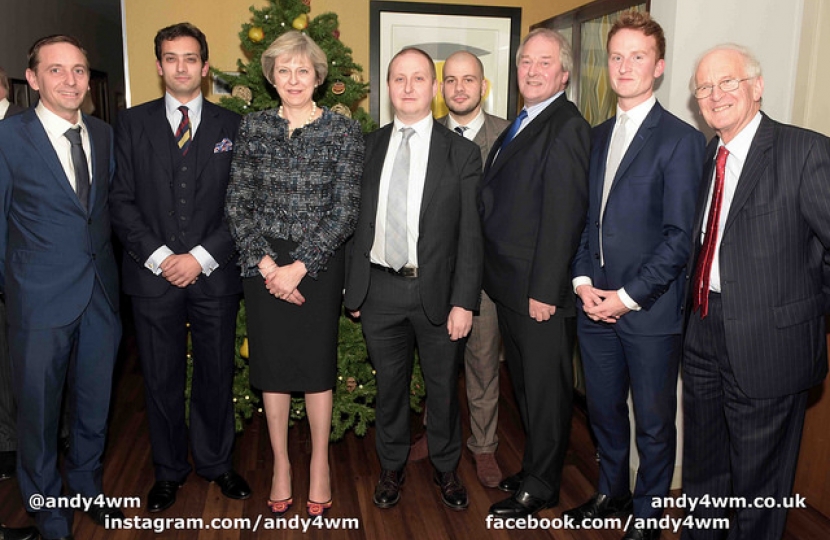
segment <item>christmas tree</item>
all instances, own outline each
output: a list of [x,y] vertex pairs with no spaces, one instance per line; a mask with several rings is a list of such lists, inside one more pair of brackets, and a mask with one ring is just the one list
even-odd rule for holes
[[[361,66],[353,61],[350,49],[341,42],[337,14],[325,13],[310,19],[311,0],[270,0],[268,5],[261,9],[250,8],[252,21],[244,24],[239,35],[247,59],[237,61],[239,76],[233,76],[214,70],[213,74],[232,88],[232,96],[221,98],[220,105],[242,114],[279,107],[280,103],[276,92],[263,76],[260,61],[261,55],[275,39],[287,31],[294,30],[304,32],[318,44],[326,54],[329,62],[328,76],[314,94],[317,104],[359,121],[364,132],[372,131],[377,125],[358,104],[368,93],[368,84],[364,82]],[[361,437],[375,418],[374,403],[376,394],[375,373],[368,359],[360,325],[343,315],[340,320],[338,351],[338,375],[334,390],[331,440],[339,440],[351,428]],[[250,418],[254,411],[261,411],[259,396],[251,390],[248,378],[246,322],[243,301],[237,323],[237,347],[234,398],[237,431],[242,431],[244,419]],[[425,392],[419,362],[415,362],[410,395],[410,406],[418,412]],[[301,396],[292,398],[291,421],[305,418],[305,401]]]

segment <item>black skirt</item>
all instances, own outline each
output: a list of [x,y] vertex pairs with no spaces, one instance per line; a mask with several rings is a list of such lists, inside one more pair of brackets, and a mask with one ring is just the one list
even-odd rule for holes
[[[306,299],[302,307],[279,299],[269,293],[262,277],[243,278],[246,307],[251,385],[265,392],[318,392],[333,388],[336,380],[338,327],[341,310],[345,268],[344,248],[340,247],[328,262],[325,270],[319,271],[316,279],[306,275],[297,288]],[[283,240],[271,240],[272,247],[277,254],[277,264],[281,266],[294,262],[288,254],[297,246],[295,242]]]

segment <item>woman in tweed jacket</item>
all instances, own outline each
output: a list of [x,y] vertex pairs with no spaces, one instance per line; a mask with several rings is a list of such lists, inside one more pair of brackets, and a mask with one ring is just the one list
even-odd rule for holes
[[332,407],[332,391],[336,375],[337,332],[344,276],[344,244],[353,231],[357,220],[364,148],[358,123],[324,108],[318,108],[312,98],[314,90],[327,76],[326,54],[306,35],[289,31],[277,39],[262,56],[263,73],[275,87],[283,104],[278,109],[249,114],[243,119],[237,139],[225,213],[238,248],[246,299],[251,384],[262,390],[274,458],[273,477],[267,505],[274,514],[281,515],[292,505],[291,468],[287,448],[287,431],[291,392],[304,391],[312,438],[312,452],[307,513],[316,517],[332,506],[328,452]]

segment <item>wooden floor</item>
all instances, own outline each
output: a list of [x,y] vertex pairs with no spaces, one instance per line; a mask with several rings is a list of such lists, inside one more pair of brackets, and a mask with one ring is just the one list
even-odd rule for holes
[[[362,539],[554,539],[617,540],[623,535],[621,530],[568,531],[559,529],[535,530],[488,530],[486,518],[489,505],[505,497],[501,491],[481,487],[476,478],[474,464],[466,447],[458,471],[469,490],[470,506],[466,512],[445,509],[431,480],[432,470],[428,461],[409,465],[401,502],[394,509],[378,510],[371,501],[379,469],[374,449],[374,430],[361,439],[350,433],[341,441],[330,445],[334,506],[327,516],[329,529],[322,523],[311,524],[306,533],[284,529],[300,526],[307,491],[310,438],[306,422],[290,429],[290,454],[294,468],[295,508],[290,511],[279,533],[266,528],[273,523],[265,504],[271,476],[272,459],[264,418],[256,416],[237,439],[234,466],[250,483],[254,494],[248,501],[231,501],[222,496],[218,487],[192,474],[179,493],[176,505],[163,513],[150,514],[140,508],[123,508],[127,518],[137,518],[131,530],[111,531],[98,526],[80,512],[76,513],[74,532],[76,540],[147,540],[154,539],[243,540],[265,538]],[[114,497],[140,497],[142,504],[154,480],[143,396],[143,381],[129,337],[117,370],[108,447],[105,456],[105,494]],[[574,412],[573,428],[558,507],[540,513],[537,518],[560,518],[563,510],[581,504],[592,494],[598,473],[593,447],[582,412]],[[504,366],[502,370],[498,458],[504,471],[511,474],[519,469],[523,444],[521,425]],[[830,521],[812,509],[791,511],[785,540],[824,540],[830,537]],[[0,482],[0,517],[10,526],[25,526],[33,523],[23,509],[16,479]],[[226,529],[175,530],[187,525],[177,518],[203,518],[205,525],[215,518],[225,518]],[[466,409],[462,409],[464,441],[469,433]],[[680,538],[675,532],[663,531],[663,540]],[[340,529],[334,530],[337,518],[354,518],[349,522],[339,521]],[[668,514],[676,518],[682,516],[676,509]],[[232,522],[243,517],[250,523]],[[351,530],[342,530],[347,523]]]

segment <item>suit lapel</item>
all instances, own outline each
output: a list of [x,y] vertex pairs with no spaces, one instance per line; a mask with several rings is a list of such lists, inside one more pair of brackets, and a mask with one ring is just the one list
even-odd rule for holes
[[81,204],[70,184],[62,165],[46,132],[45,129],[33,109],[30,109],[26,114],[23,123],[23,131],[44,160],[54,179],[59,185],[60,189],[70,196],[81,208]]
[[703,175],[697,201],[695,221],[693,225],[693,234],[692,239],[696,248],[700,246],[700,238],[702,233],[704,217],[706,213],[706,208],[714,177],[715,159],[715,155],[719,144],[719,140],[716,136],[710,142],[706,150]]
[[362,200],[360,205],[365,206],[365,211],[371,216],[376,216],[379,196],[379,191],[380,181],[386,154],[390,141],[393,123],[391,123],[379,129],[376,136],[372,138],[372,146],[367,153],[364,172],[364,180],[367,184],[364,193],[369,195],[368,200]]
[[771,155],[774,127],[772,121],[764,115],[749,150],[738,182],[733,200],[724,227],[724,235],[734,221],[735,217],[746,202],[760,179],[765,173],[771,162]]
[[[529,142],[534,140],[563,104],[568,102],[564,93],[551,103],[538,115],[523,128],[515,137],[506,148],[501,148],[502,141],[509,130],[505,130],[499,137],[493,146],[488,161],[488,165],[487,172],[485,176],[485,185],[488,178],[496,174],[511,158],[516,153],[523,149]],[[497,149],[499,149],[497,158],[493,158]]]
[[210,103],[206,100],[203,100],[202,116],[194,142],[196,147],[196,178],[199,178],[204,168],[212,156],[215,143],[220,142],[219,137],[221,127],[218,118],[219,111]]
[[164,98],[160,98],[150,107],[148,107],[146,116],[144,119],[144,129],[146,133],[155,154],[155,160],[168,174],[172,174],[172,169],[170,144],[172,133],[170,125],[167,119],[164,103]]
[[423,228],[423,221],[426,209],[429,204],[431,199],[441,182],[443,169],[449,158],[448,154],[450,142],[446,139],[449,133],[446,129],[441,129],[433,123],[429,153],[419,217],[419,228]]
[[589,168],[589,174],[596,179],[592,182],[593,190],[590,195],[595,199],[596,208],[600,208],[604,183],[608,152],[610,144],[610,140],[615,120],[611,119],[596,128],[598,130],[602,130],[596,140],[591,142],[597,146],[598,150],[596,157],[592,157],[594,160]]
[[92,172],[91,170],[92,183],[90,187],[90,199],[89,208],[92,208],[97,198],[108,191],[101,187],[101,183],[109,181],[110,162],[106,159],[110,152],[108,148],[104,148],[107,139],[102,127],[99,124],[91,122],[85,117],[85,124],[89,132],[91,152]]
[[636,133],[631,143],[623,156],[614,178],[611,189],[613,191],[614,187],[650,139],[654,129],[657,125],[662,114],[662,107],[656,102]]

